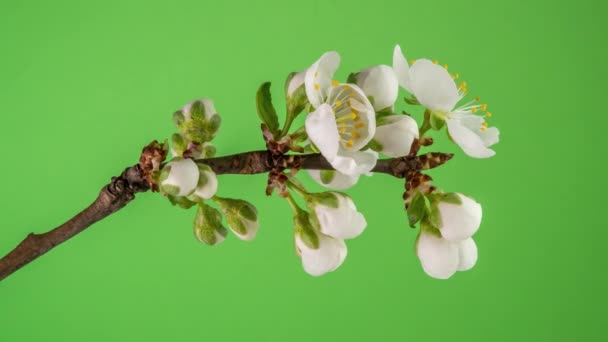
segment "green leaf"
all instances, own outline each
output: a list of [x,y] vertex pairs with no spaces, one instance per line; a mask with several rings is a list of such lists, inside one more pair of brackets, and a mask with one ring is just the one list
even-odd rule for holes
[[278,132],[279,126],[278,117],[275,109],[272,104],[272,100],[270,90],[271,82],[264,82],[259,88],[257,92],[256,99],[256,106],[258,115],[263,123],[265,123],[271,131],[274,133]]
[[434,113],[431,113],[430,118],[430,123],[431,127],[435,130],[440,130],[444,125],[445,124],[445,120]]
[[190,115],[192,119],[196,119],[203,120],[205,119],[205,108],[203,102],[199,100],[195,100],[192,104],[190,108]]
[[191,201],[184,197],[168,195],[167,197],[172,204],[172,205],[177,206],[178,206],[184,209],[188,209],[195,205],[196,203]]
[[321,170],[320,173],[320,178],[323,184],[327,185],[328,184],[335,178],[336,172],[333,170]]
[[424,197],[420,192],[416,192],[410,203],[409,207],[407,211],[409,223],[410,227],[414,228],[416,223],[422,219],[425,215],[427,210],[425,201]]
[[404,97],[404,101],[409,104],[412,105],[418,105],[420,104],[416,98],[414,97],[410,98],[406,97]]

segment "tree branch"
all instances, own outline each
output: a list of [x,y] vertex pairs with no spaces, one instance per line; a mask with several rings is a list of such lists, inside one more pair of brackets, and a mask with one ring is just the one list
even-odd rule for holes
[[[19,269],[68,239],[81,232],[96,222],[123,208],[134,199],[136,193],[148,191],[151,187],[147,180],[149,173],[149,166],[145,161],[146,149],[144,149],[140,163],[124,170],[120,176],[112,178],[111,182],[104,186],[94,202],[67,222],[46,233],[40,234],[31,233],[9,253],[0,260],[0,280],[4,279]],[[290,155],[274,155],[267,151],[253,151],[227,156],[198,160],[197,163],[203,163],[210,166],[216,174],[256,174],[269,172],[278,169],[311,169],[330,170],[334,169],[321,154]],[[391,175],[403,179],[410,172],[432,168],[442,164],[451,158],[452,154],[436,153],[428,153],[424,155],[379,160],[372,171]]]

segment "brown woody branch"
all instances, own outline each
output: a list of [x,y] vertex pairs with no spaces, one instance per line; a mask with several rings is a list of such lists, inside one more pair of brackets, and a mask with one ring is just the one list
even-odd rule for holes
[[[155,186],[147,181],[153,159],[159,157],[164,159],[164,155],[159,155],[158,150],[145,148],[140,163],[124,170],[120,176],[112,178],[111,182],[104,186],[94,202],[68,221],[52,230],[42,234],[31,233],[10,252],[0,260],[0,280],[4,279],[22,267],[68,239],[81,232],[96,222],[121,209],[134,199],[136,193],[148,191]],[[256,174],[269,172],[277,168],[286,169],[309,169],[332,170],[331,166],[321,154],[289,155],[274,155],[267,151],[252,151],[238,154],[196,161],[209,165],[216,174]],[[379,160],[372,171],[391,175],[402,179],[410,172],[418,171],[435,167],[440,165],[451,158],[452,154],[436,153],[428,153],[423,155]]]

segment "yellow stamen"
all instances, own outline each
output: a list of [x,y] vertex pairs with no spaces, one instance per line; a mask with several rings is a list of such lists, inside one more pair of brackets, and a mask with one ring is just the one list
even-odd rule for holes
[[318,72],[315,72],[314,75],[314,77],[317,77],[318,76]]
[[488,123],[487,122],[483,122],[482,125],[483,127],[487,127],[488,125]]
[[454,75],[454,79],[458,79],[460,77],[459,73],[455,73]]
[[347,147],[349,147],[349,148],[353,146],[354,145],[354,141],[351,139],[349,139],[346,143]]
[[356,139],[359,139],[361,136],[358,132],[354,131],[351,131],[351,135]]
[[479,129],[483,132],[484,132],[488,129],[486,127],[482,127]]
[[481,107],[482,111],[486,111],[487,109],[487,104],[483,103]]
[[346,128],[341,128],[339,132],[342,134],[346,132]]
[[479,102],[480,101],[480,97],[478,96],[476,96],[475,99],[475,101]]
[[360,118],[356,113],[355,116],[353,120],[356,122],[360,120]]
[[[357,122],[359,123],[356,123],[354,127],[357,129],[359,129],[365,127],[365,123],[361,122]],[[355,120],[357,120],[356,118]]]
[[339,107],[340,105],[341,107],[342,103],[340,100],[336,100],[335,103],[335,105]]
[[332,83],[332,87],[333,85],[334,87],[339,85],[339,82],[335,80],[332,80],[331,85]]
[[314,88],[315,90],[319,90],[320,88],[319,84],[314,84]]
[[492,113],[491,112],[487,112],[486,115],[488,117],[492,117]]
[[438,64],[438,62],[435,58],[435,60],[433,60],[433,64]]
[[477,112],[477,108],[475,107],[474,107],[471,109],[472,113],[476,113]]
[[346,120],[353,119],[355,119],[356,115],[357,114],[351,113],[346,115],[345,115],[336,119],[336,122],[342,122]]
[[414,64],[416,60],[410,60],[410,64]]
[[447,70],[448,69],[448,65],[446,63],[445,65],[444,63],[443,68]]
[[347,90],[351,88],[347,85],[344,85],[343,88],[345,90]]

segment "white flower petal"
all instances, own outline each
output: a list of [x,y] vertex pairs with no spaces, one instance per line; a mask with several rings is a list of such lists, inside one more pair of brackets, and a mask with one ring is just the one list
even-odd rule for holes
[[308,99],[314,108],[319,107],[324,101],[331,86],[334,74],[340,63],[340,57],[338,53],[333,51],[323,54],[312,66],[307,69],[305,76],[305,88]]
[[409,92],[412,93],[410,86],[410,82],[409,71],[410,67],[404,55],[403,54],[399,45],[396,45],[394,49],[393,56],[393,69],[396,76],[400,85]]
[[381,152],[392,157],[399,157],[407,155],[410,151],[413,141],[419,138],[419,130],[416,121],[408,115],[391,115],[382,119],[382,124],[376,128],[376,132],[374,138],[382,147]]
[[338,171],[346,175],[352,176],[356,176],[370,172],[374,167],[378,158],[378,153],[372,150],[358,151],[348,151],[340,148],[337,155],[331,159],[328,158],[328,162]]
[[459,193],[455,194],[460,198],[462,204],[456,204],[445,202],[440,202],[438,206],[441,222],[440,232],[443,238],[452,241],[461,241],[469,238],[475,234],[479,228],[482,217],[482,210],[481,205],[469,197]]
[[308,170],[309,175],[318,183],[323,186],[331,189],[340,190],[348,189],[349,188],[356,184],[359,178],[359,175],[352,176],[346,175],[336,171],[333,178],[330,182],[326,184],[322,182],[321,177],[321,170]]
[[339,193],[334,193],[338,200],[338,208],[332,208],[321,204],[317,204],[314,209],[316,215],[320,225],[322,233],[329,236],[340,239],[350,239],[356,237],[362,233],[366,227],[367,223],[363,215],[358,211],[351,198]]
[[310,140],[315,144],[321,153],[326,159],[331,160],[337,155],[340,143],[340,139],[333,111],[329,105],[323,104],[317,108],[314,112],[309,113],[305,122],[306,131]]
[[287,95],[290,96],[301,86],[304,84],[305,77],[306,73],[306,71],[300,71],[293,76],[289,82],[287,89]]
[[203,185],[196,188],[193,194],[203,199],[209,199],[213,197],[216,193],[218,188],[218,182],[217,177],[214,172],[210,171],[202,171],[201,174],[206,177],[207,182]]
[[476,244],[472,238],[467,239],[462,241],[458,244],[459,256],[459,262],[458,271],[465,271],[469,270],[474,267],[477,261],[478,257],[478,252]]
[[425,231],[422,231],[417,241],[416,248],[417,255],[425,272],[431,277],[439,279],[445,279],[449,278],[457,271],[459,264],[459,252],[457,244]]
[[300,237],[296,234],[296,246],[300,253],[304,270],[312,276],[319,276],[336,269],[341,265],[345,258],[347,253],[345,244],[343,240],[337,239],[321,234],[319,234],[319,249],[311,249],[303,243]]
[[[482,126],[472,129],[464,125],[462,121],[458,119],[447,119],[446,121],[449,134],[452,138],[467,155],[476,158],[487,158],[495,155],[495,151],[487,148],[485,143],[481,136],[482,132],[480,128]],[[498,142],[498,130],[494,128],[490,131],[490,135],[486,136],[488,142]]]
[[170,167],[170,172],[166,179],[162,181],[162,185],[169,185],[179,187],[179,192],[176,196],[187,196],[195,190],[199,177],[199,168],[193,160],[189,159],[176,158],[168,163],[166,167]]
[[398,96],[399,83],[395,74],[392,68],[385,65],[380,65],[366,68],[357,74],[357,84],[367,97],[373,97],[373,106],[376,111],[379,111],[388,108],[392,108]]
[[439,111],[448,112],[452,110],[461,97],[460,96],[456,84],[448,72],[441,66],[437,65],[426,59],[419,59],[410,67],[410,87],[412,92],[421,104],[432,111]]

